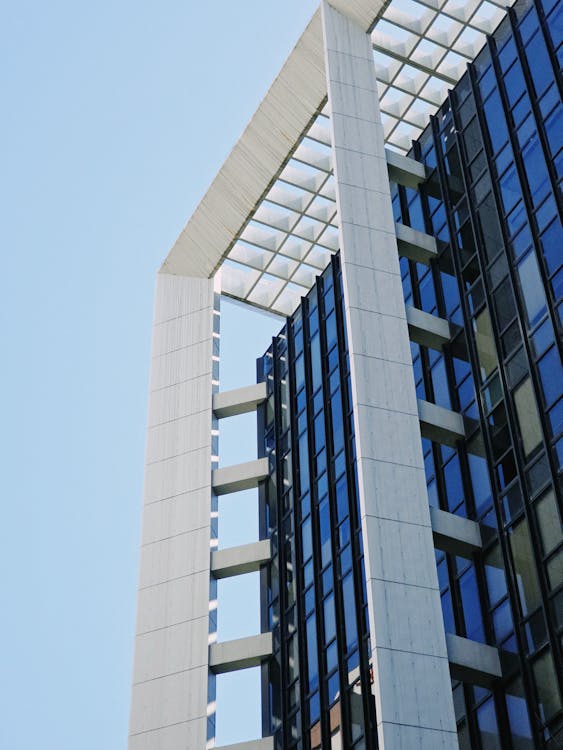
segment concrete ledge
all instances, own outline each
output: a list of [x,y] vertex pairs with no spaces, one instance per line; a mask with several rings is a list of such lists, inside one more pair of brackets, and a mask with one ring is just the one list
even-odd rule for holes
[[248,489],[256,488],[259,482],[269,477],[268,458],[261,458],[253,461],[217,469],[212,472],[212,483],[214,492],[218,495],[228,494]]
[[259,739],[247,741],[226,746],[217,746],[214,750],[274,750],[274,744],[273,737],[267,737]]
[[220,579],[258,571],[261,565],[268,563],[271,559],[271,540],[267,539],[252,543],[229,548],[213,552],[211,558],[211,571],[215,578]]
[[491,688],[497,680],[502,677],[502,673],[498,649],[466,638],[451,634],[446,634],[446,643],[451,675],[453,679],[487,688]]
[[426,169],[424,164],[386,148],[385,151],[389,176],[391,181],[409,188],[417,188],[426,178]]
[[399,255],[414,261],[428,265],[431,260],[438,257],[437,243],[434,237],[419,231],[400,223],[396,223],[395,226]]
[[412,306],[407,306],[406,313],[410,340],[415,343],[432,349],[441,350],[445,344],[449,343],[451,339],[451,329],[448,321],[437,316],[427,313]]
[[444,408],[420,399],[418,401],[418,410],[422,437],[438,443],[455,447],[457,441],[465,437],[464,421],[462,415],[458,413]]
[[473,553],[482,549],[482,542],[479,524],[473,521],[455,515],[437,508],[430,507],[430,514],[433,534],[434,544],[437,549],[463,557],[471,557]]
[[216,393],[213,397],[213,410],[216,417],[221,418],[229,417],[255,411],[258,405],[266,400],[267,394],[267,390],[266,383],[260,383],[228,391]]
[[210,648],[209,667],[216,675],[258,666],[272,656],[272,634],[268,632],[244,638],[212,644]]

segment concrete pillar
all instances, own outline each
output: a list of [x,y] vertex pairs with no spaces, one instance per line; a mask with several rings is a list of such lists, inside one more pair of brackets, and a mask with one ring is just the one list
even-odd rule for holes
[[129,750],[151,750],[155,748],[205,748],[207,739],[209,641],[210,637],[210,600],[216,597],[210,589],[210,549],[213,535],[211,523],[212,499],[211,478],[212,464],[213,327],[214,305],[213,280],[159,274],[157,279],[152,350],[137,621],[130,726]]
[[329,107],[331,122],[346,319],[349,345],[360,498],[364,544],[379,742],[381,750],[457,748],[458,744],[421,446],[421,437],[388,174],[370,35],[323,0],[322,7]]

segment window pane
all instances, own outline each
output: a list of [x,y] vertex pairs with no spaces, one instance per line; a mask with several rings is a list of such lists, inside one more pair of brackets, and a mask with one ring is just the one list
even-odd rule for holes
[[539,270],[537,259],[533,249],[518,265],[517,269],[520,285],[522,292],[521,296],[525,307],[528,325],[532,328],[546,312],[546,301],[544,289]]
[[[475,454],[474,452],[469,452],[468,458],[477,515],[480,516],[484,509],[491,504],[492,496],[487,461],[481,456]],[[467,448],[476,450],[477,446],[472,443]]]
[[539,701],[539,708],[543,720],[546,721],[561,708],[561,699],[558,691],[556,674],[552,656],[549,650],[543,653],[533,664],[533,670]]
[[491,696],[485,703],[481,705],[477,711],[478,724],[480,732],[482,746],[483,750],[500,750],[501,747],[493,699]]
[[502,177],[500,181],[500,191],[505,214],[508,214],[514,207],[521,197],[521,189],[517,173],[515,167],[511,167]]
[[345,616],[345,627],[347,650],[350,651],[357,640],[356,615],[354,591],[353,578],[351,573],[345,577],[342,585],[343,593]]
[[326,643],[328,643],[336,636],[336,623],[334,603],[334,594],[332,594],[324,601],[324,617],[325,639]]
[[446,465],[443,470],[444,482],[446,488],[448,508],[450,512],[454,512],[464,501],[464,494],[459,459],[456,454]]
[[538,363],[546,405],[551,406],[559,397],[563,388],[563,370],[557,349],[554,346]]
[[559,544],[562,539],[561,522],[553,490],[550,490],[537,501],[535,505],[535,509],[541,536],[544,553],[547,554]]
[[461,596],[462,600],[466,631],[466,637],[474,641],[484,642],[484,635],[480,601],[474,567],[472,566],[461,578],[459,583]]
[[474,318],[475,341],[481,369],[481,376],[483,381],[495,370],[498,365],[496,350],[492,332],[489,314],[486,308]]
[[533,746],[531,729],[522,681],[519,677],[508,685],[506,691],[506,703],[511,732],[514,738],[514,744],[515,748],[532,748]]
[[501,554],[499,545],[497,543],[494,548],[485,556],[485,569],[489,599],[491,606],[493,606],[507,594],[507,587],[503,560]]
[[444,358],[442,356],[439,361],[432,367],[432,381],[434,393],[434,399],[435,403],[447,409],[451,409],[451,404],[448,386],[448,379],[446,373]]
[[528,614],[541,603],[541,599],[536,571],[536,567],[529,536],[527,521],[523,520],[513,527],[509,533],[509,537],[522,610],[524,615]]
[[526,458],[530,456],[534,451],[542,442],[542,431],[534,392],[532,386],[531,379],[527,378],[514,392],[514,399],[522,440],[523,447]]
[[323,500],[319,506],[319,519],[320,533],[321,555],[321,559],[323,567],[329,563],[332,557],[331,542],[331,533],[329,506],[328,499]]
[[317,645],[317,631],[315,614],[308,618],[306,625],[307,646],[308,664],[308,670],[309,690],[313,690],[318,685],[318,668]]

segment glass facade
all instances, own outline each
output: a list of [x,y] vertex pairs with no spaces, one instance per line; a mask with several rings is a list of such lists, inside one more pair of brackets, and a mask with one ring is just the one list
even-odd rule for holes
[[[563,748],[562,663],[563,609],[563,540],[561,520],[561,470],[563,466],[563,395],[562,340],[563,244],[561,182],[563,167],[563,125],[560,65],[562,56],[563,3],[546,0],[523,0],[515,5],[414,145],[409,156],[424,162],[430,174],[419,191],[392,185],[394,219],[439,239],[439,257],[429,265],[401,259],[404,303],[449,320],[455,335],[440,351],[411,344],[417,397],[464,414],[467,436],[454,447],[422,440],[430,505],[480,523],[484,551],[467,558],[435,551],[445,631],[500,648],[503,676],[493,690],[452,682],[461,748]],[[268,402],[260,413],[259,448],[271,461],[271,477],[262,490],[261,533],[274,541],[274,562],[263,575],[263,630],[273,630],[275,658],[264,670],[264,734],[274,734],[277,748],[376,747],[374,708],[370,685],[370,651],[354,453],[354,435],[339,263],[337,255],[258,364],[258,377],[268,383]]]
[[563,371],[561,367],[561,336],[563,240],[560,183],[563,169],[561,84],[557,54],[561,55],[562,3],[517,3],[433,119],[409,155],[425,162],[431,174],[419,192],[395,186],[393,200],[396,220],[436,236],[440,241],[440,260],[430,267],[401,259],[405,303],[448,319],[458,328],[452,343],[441,352],[411,345],[418,396],[464,414],[469,437],[454,449],[423,441],[430,504],[480,522],[484,538],[484,552],[471,560],[436,552],[446,631],[500,647],[505,678],[493,692],[467,685],[453,684],[461,747],[560,747],[563,742],[561,706],[562,547],[560,478],[562,463]]
[[356,475],[348,357],[343,318],[342,286],[338,255],[334,259],[258,364],[258,378],[267,382],[268,398],[260,413],[260,453],[270,458],[270,479],[262,488],[261,534],[273,540],[273,563],[262,574],[262,628],[274,632],[274,658],[264,670],[264,735],[275,735],[275,748],[376,748],[374,700],[370,688],[369,632]]

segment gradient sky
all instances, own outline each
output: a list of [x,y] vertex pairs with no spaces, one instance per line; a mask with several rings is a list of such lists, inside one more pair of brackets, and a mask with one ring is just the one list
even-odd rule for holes
[[[3,495],[0,534],[1,619],[0,746],[10,750],[124,750],[126,746],[135,609],[154,273],[266,91],[317,4],[315,0],[220,2],[103,0],[94,3],[60,0],[42,3],[20,0],[0,5],[0,89],[2,93],[0,189],[1,292],[4,339],[2,450]],[[279,323],[258,315],[243,353],[230,344],[245,312],[228,303],[225,307],[223,387],[243,384],[254,377],[254,357],[264,351]],[[225,677],[219,689],[218,741],[231,742],[258,735],[252,672],[237,684]],[[221,503],[225,547],[251,531],[250,525],[229,523],[244,507],[252,517],[254,498]],[[219,637],[233,637],[257,626],[255,608],[249,621],[236,616],[250,604],[219,618]],[[252,600],[253,591],[222,584],[223,605]],[[222,462],[237,461],[233,426],[224,425]],[[244,453],[256,450],[250,423]]]

